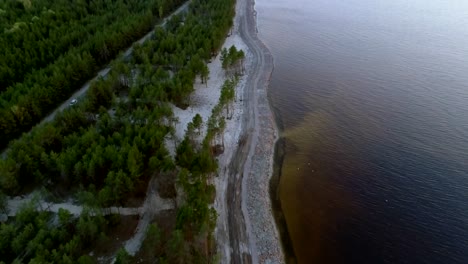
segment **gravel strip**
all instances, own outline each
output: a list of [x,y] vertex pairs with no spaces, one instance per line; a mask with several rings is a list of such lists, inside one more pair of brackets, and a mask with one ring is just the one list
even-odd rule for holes
[[284,256],[280,242],[279,233],[274,220],[269,190],[269,184],[273,171],[274,146],[278,138],[278,133],[273,113],[268,100],[268,87],[274,65],[271,53],[257,35],[256,14],[254,7],[254,0],[238,0],[245,2],[245,17],[246,27],[242,30],[241,35],[258,61],[258,67],[253,71],[252,85],[254,90],[253,103],[254,107],[253,112],[254,124],[250,149],[244,169],[243,190],[244,212],[246,220],[246,227],[250,236],[252,259],[254,263],[284,263]]

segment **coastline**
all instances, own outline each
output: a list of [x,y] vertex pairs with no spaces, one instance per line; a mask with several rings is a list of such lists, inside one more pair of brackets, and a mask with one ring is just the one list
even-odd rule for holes
[[258,76],[254,85],[256,98],[254,102],[256,113],[254,113],[255,120],[255,124],[252,142],[249,157],[247,161],[251,163],[250,170],[246,164],[245,175],[249,175],[243,180],[243,195],[245,204],[247,228],[251,227],[251,242],[257,251],[258,257],[256,263],[284,263],[285,259],[282,247],[278,228],[276,224],[273,212],[273,206],[270,194],[270,183],[273,177],[274,169],[275,146],[279,138],[278,133],[278,129],[272,106],[268,94],[268,90],[272,73],[274,68],[273,57],[266,45],[258,38],[257,19],[257,13],[255,9],[255,0],[246,0],[247,4],[247,10],[246,15],[251,18],[248,24],[250,36],[253,40],[252,44],[256,45],[260,52],[258,60],[263,61],[260,66],[257,72]]
[[274,168],[275,146],[278,139],[278,129],[268,94],[269,83],[274,66],[272,54],[257,35],[255,0],[237,0],[233,32],[234,37],[239,36],[246,46],[246,73],[238,89],[242,103],[235,105],[235,112],[240,114],[237,120],[228,120],[226,132],[232,129],[239,132],[233,133],[225,152],[219,159],[219,166],[218,177],[214,180],[217,192],[214,206],[218,214],[217,225],[215,231],[218,255],[220,263],[284,263],[285,259],[278,228],[274,217],[272,200],[270,196],[270,182],[273,176]]

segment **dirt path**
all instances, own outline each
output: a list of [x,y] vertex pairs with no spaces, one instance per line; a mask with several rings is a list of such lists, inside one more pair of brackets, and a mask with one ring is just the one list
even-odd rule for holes
[[[64,209],[69,211],[71,215],[76,216],[80,216],[83,210],[83,206],[77,205],[70,202],[58,203],[51,203],[40,199],[34,198],[34,195],[30,195],[30,196],[22,198],[18,197],[13,198],[8,201],[7,208],[7,215],[10,217],[16,216],[16,215],[23,205],[32,201],[35,200],[37,205],[37,209],[40,210],[49,212],[58,213],[60,209]],[[103,215],[116,214],[128,216],[133,215],[142,215],[146,212],[147,204],[146,200],[142,207],[114,207],[102,208],[100,209]],[[172,209],[176,208],[171,199],[163,199],[152,192],[150,193],[153,194],[149,196],[151,200],[153,205],[152,210],[157,212]]]
[[156,189],[155,180],[154,175],[149,183],[146,196],[141,212],[142,213],[133,237],[125,242],[125,249],[130,255],[134,255],[140,248],[143,241],[145,237],[146,231],[149,225],[154,218],[157,213],[164,210],[175,209],[175,200],[169,199],[162,199],[159,195]]
[[[101,208],[100,210],[103,215],[116,214],[129,216],[132,215],[139,215],[140,217],[136,230],[132,237],[124,243],[125,250],[131,255],[133,255],[139,250],[144,239],[148,227],[155,215],[163,211],[176,209],[175,199],[164,199],[160,197],[157,191],[155,180],[155,176],[153,176],[148,185],[146,196],[142,206],[133,208],[129,207],[117,207]],[[82,206],[76,205],[70,202],[60,203],[50,203],[40,199],[40,197],[33,194],[26,197],[14,197],[8,201],[8,216],[11,217],[16,215],[23,205],[32,201],[36,201],[37,209],[44,211],[58,213],[60,209],[65,209],[69,211],[71,215],[78,217],[80,216],[84,208]],[[0,219],[4,219],[4,215],[0,214]],[[115,263],[115,256],[111,262],[111,263]]]

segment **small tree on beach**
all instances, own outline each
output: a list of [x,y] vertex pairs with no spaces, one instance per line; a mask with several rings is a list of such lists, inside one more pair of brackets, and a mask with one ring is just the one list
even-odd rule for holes
[[232,114],[233,114],[230,110],[231,107],[235,97],[235,81],[231,80],[226,80],[222,87],[220,99],[220,104],[225,107],[226,111],[226,116],[228,119],[232,118]]
[[194,127],[197,131],[198,135],[200,135],[200,131],[203,124],[203,120],[201,116],[198,114],[196,114],[193,119],[192,122],[194,126]]
[[229,50],[225,48],[221,51],[221,55],[222,67],[226,72],[229,75],[233,77],[235,75],[243,74],[244,72],[244,63],[245,53],[241,50],[237,50],[237,49],[233,44],[229,49]]
[[0,191],[0,213],[7,213],[7,196]]
[[201,68],[200,73],[201,81],[203,84],[204,82],[207,88],[207,83],[209,76],[209,67],[208,69],[207,65],[205,65]]

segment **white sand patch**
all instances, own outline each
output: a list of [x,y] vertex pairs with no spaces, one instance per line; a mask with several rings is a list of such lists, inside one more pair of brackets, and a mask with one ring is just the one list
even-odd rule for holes
[[[180,142],[184,138],[187,125],[198,112],[202,118],[204,123],[200,139],[205,137],[207,127],[206,123],[211,115],[213,107],[218,104],[221,92],[221,88],[227,78],[222,68],[222,64],[220,59],[221,55],[219,53],[213,61],[207,64],[210,73],[207,84],[202,84],[198,77],[193,85],[195,90],[192,94],[190,100],[190,106],[184,110],[172,105],[172,109],[175,117],[179,118],[179,122],[175,125],[176,135],[176,139]],[[223,48],[228,48],[234,45],[238,49],[242,49],[247,56],[249,56],[247,47],[242,40],[236,33],[226,38]],[[166,146],[170,152],[174,145],[172,139],[167,139]],[[227,139],[229,133],[229,129],[226,129],[226,139]],[[237,89],[239,88],[243,78],[240,79]],[[237,95],[241,94],[240,90],[238,90]]]
[[[233,104],[233,114],[231,119],[226,119],[226,127],[224,137],[225,148],[223,153],[218,158],[218,162],[219,168],[218,173],[219,177],[215,177],[211,183],[215,185],[216,189],[216,196],[214,207],[218,214],[217,227],[216,225],[215,234],[218,244],[218,252],[221,256],[221,263],[229,263],[231,250],[229,240],[226,197],[226,192],[228,181],[227,167],[233,155],[237,148],[240,134],[242,130],[241,123],[241,119],[243,112],[243,106],[242,97],[246,84],[246,76],[241,76],[236,87],[236,98]],[[199,137],[200,140],[205,137],[207,129],[206,123],[212,113],[212,109],[218,104],[222,87],[227,78],[222,67],[221,56],[219,53],[213,61],[207,64],[210,73],[207,84],[202,84],[199,78],[195,81],[194,87],[195,91],[192,94],[190,100],[190,106],[184,110],[172,105],[173,115],[179,119],[175,126],[176,139],[166,138],[165,143],[167,148],[173,157],[175,156],[174,140],[179,143],[184,138],[188,123],[192,121],[194,116],[199,113],[203,120],[203,125],[201,133]],[[234,33],[226,39],[223,47],[228,49],[233,45],[239,50],[243,50],[245,54],[246,72],[248,71],[252,56],[245,43],[234,29]]]
[[[26,205],[34,201],[35,209],[39,211],[58,213],[60,209],[64,209],[74,216],[79,217],[84,210],[83,206],[74,204],[72,201],[67,201],[60,203],[47,202],[33,193],[24,197],[14,197],[8,200],[7,207],[7,216],[13,217]],[[114,207],[100,208],[102,215],[116,214],[129,216],[132,215],[142,215],[145,209],[144,206],[140,207]],[[157,212],[158,211],[174,209],[175,205],[172,199],[163,199],[158,196],[152,199],[153,204],[151,208]]]
[[[239,79],[236,89],[236,98],[233,107],[233,114],[231,119],[226,120],[226,127],[224,137],[225,146],[223,154],[218,157],[218,162],[219,168],[218,173],[218,177],[214,178],[214,184],[216,188],[216,198],[214,203],[214,207],[218,213],[217,224],[215,230],[215,235],[218,245],[218,254],[220,254],[220,263],[230,263],[231,249],[229,234],[229,230],[227,210],[228,208],[226,194],[228,183],[229,172],[228,165],[230,164],[232,157],[237,149],[240,135],[243,129],[242,119],[244,107],[243,97],[244,89],[248,89],[246,74]],[[236,47],[242,49],[246,55],[245,62],[246,73],[248,73],[252,59],[252,55],[243,41],[236,33],[232,36],[236,41]]]

